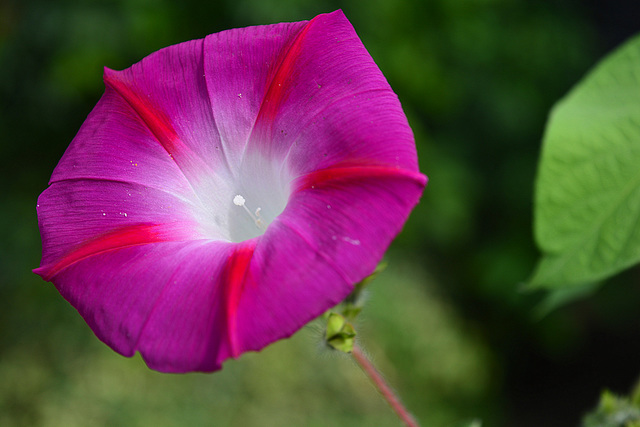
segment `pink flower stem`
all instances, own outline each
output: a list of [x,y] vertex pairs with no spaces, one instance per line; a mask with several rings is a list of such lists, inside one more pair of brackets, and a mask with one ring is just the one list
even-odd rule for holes
[[404,406],[398,397],[384,379],[373,364],[362,351],[358,346],[354,345],[352,352],[353,357],[358,365],[359,365],[374,384],[378,390],[396,413],[398,417],[402,420],[407,427],[419,427],[419,425],[415,419]]

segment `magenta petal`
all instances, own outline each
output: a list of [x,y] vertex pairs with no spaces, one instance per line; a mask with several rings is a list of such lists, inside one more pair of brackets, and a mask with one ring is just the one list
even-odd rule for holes
[[338,171],[319,171],[300,180],[286,210],[271,225],[256,247],[246,284],[246,289],[238,306],[238,339],[243,351],[260,349],[271,341],[291,335],[302,325],[344,299],[352,289],[352,285],[371,273],[417,202],[425,183],[424,175],[393,169],[367,168],[351,168]]
[[54,172],[52,181],[85,178],[117,180],[164,188],[179,189],[184,193],[193,185],[186,180],[193,177],[192,168],[204,168],[209,171],[224,159],[220,152],[219,136],[213,119],[203,78],[202,40],[195,40],[160,50],[125,71],[105,70],[104,78],[106,87],[105,93],[86,121]]
[[419,172],[412,133],[397,98],[340,10],[303,22],[231,30],[160,50],[124,71],[104,70],[105,93],[80,129],[55,170],[49,186],[38,199],[38,217],[43,243],[43,258],[36,273],[53,282],[104,342],[127,357],[139,351],[151,368],[168,372],[209,371],[219,369],[224,361],[288,336],[343,299],[356,283],[372,272],[422,194],[427,178]]
[[204,41],[205,77],[213,112],[227,157],[232,165],[237,165],[241,162],[240,158],[255,124],[269,87],[277,70],[278,61],[298,32],[305,26],[306,22],[297,22],[229,30],[207,36]]
[[62,295],[78,309],[99,338],[123,355],[130,356],[138,349],[151,368],[166,372],[207,371],[219,369],[223,360],[232,355],[228,333],[224,270],[228,258],[233,252],[233,245],[208,241],[194,241],[153,243],[104,252],[74,264],[59,273],[54,281]]
[[54,183],[39,197],[37,209],[43,243],[43,251],[42,266],[52,265],[71,255],[80,246],[115,231],[139,225],[160,225],[161,234],[171,240],[184,240],[198,238],[202,235],[201,226],[195,221],[193,212],[196,208],[188,201],[172,195],[164,191],[129,183],[92,180],[68,180]]
[[256,150],[268,151],[272,157],[285,158],[294,175],[327,168],[337,163],[363,163],[388,165],[417,171],[417,164],[414,139],[397,97],[357,36],[352,26],[340,10],[331,14],[319,15],[306,25],[280,60],[281,67],[269,89],[251,141]]
[[203,40],[195,40],[163,49],[150,55],[128,69],[121,71],[105,70],[104,80],[108,88],[107,95],[111,93],[128,104],[130,114],[135,115],[137,120],[144,124],[159,144],[181,168],[188,178],[192,178],[191,173],[193,168],[203,168],[207,171],[211,171],[223,164],[224,158],[221,151],[220,138],[212,113],[203,76],[204,68],[202,51],[203,47]]

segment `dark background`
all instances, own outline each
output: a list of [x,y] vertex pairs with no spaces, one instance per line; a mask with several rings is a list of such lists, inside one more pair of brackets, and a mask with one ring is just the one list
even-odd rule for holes
[[159,48],[233,27],[309,19],[316,14],[342,8],[400,98],[415,133],[422,170],[430,179],[425,195],[389,254],[391,267],[371,288],[371,305],[363,312],[365,338],[377,340],[369,349],[424,425],[454,426],[477,417],[487,426],[577,426],[582,415],[595,405],[603,387],[626,394],[638,378],[640,273],[636,268],[613,279],[594,294],[559,309],[539,320],[533,312],[545,295],[520,291],[536,263],[537,254],[532,237],[532,202],[537,159],[548,111],[596,62],[639,30],[640,3],[631,1],[421,0],[320,1],[270,0],[199,1],[142,0],[98,1],[44,0],[10,1],[0,1],[0,356],[0,425],[396,425],[375,392],[355,392],[368,384],[347,360],[315,354],[316,326],[260,354],[244,356],[213,375],[174,376],[151,373],[139,359],[123,359],[98,342],[72,308],[53,289],[29,271],[39,264],[40,246],[34,205],[62,153],[103,91],[102,66],[123,69]]

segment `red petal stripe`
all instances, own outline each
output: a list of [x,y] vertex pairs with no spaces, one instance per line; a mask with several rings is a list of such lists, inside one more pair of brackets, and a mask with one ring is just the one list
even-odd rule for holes
[[150,104],[149,100],[145,99],[117,75],[119,73],[105,68],[104,79],[105,84],[115,90],[131,107],[140,117],[152,133],[169,154],[171,155],[176,151],[178,144],[182,145],[180,140],[169,119],[163,111]]
[[378,179],[406,179],[413,180],[421,186],[424,186],[427,180],[426,176],[422,175],[421,173],[389,166],[377,166],[368,165],[364,166],[350,166],[334,167],[315,171],[298,178],[294,186],[295,191],[300,191],[332,182],[338,180],[350,180],[369,179],[373,178]]
[[77,262],[98,254],[127,247],[157,242],[172,240],[166,231],[161,229],[162,225],[152,224],[136,224],[138,225],[127,226],[113,231],[83,243],[68,253],[56,263],[43,266],[33,271],[42,276],[44,280],[49,281],[60,272]]
[[227,336],[230,350],[233,357],[237,357],[241,352],[238,346],[236,328],[236,315],[239,304],[248,279],[248,270],[254,251],[256,244],[256,240],[250,240],[238,245],[230,255],[226,265],[224,274],[226,310],[227,330]]
[[256,123],[272,123],[277,114],[279,107],[285,99],[286,91],[291,80],[295,67],[295,63],[300,54],[305,36],[317,17],[312,20],[303,28],[299,32],[289,46],[283,52],[279,57],[274,68],[275,73],[270,80],[268,88],[261,104],[259,112],[257,116]]

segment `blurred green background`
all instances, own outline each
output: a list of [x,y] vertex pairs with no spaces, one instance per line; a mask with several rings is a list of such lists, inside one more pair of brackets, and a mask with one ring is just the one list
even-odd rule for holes
[[532,199],[537,158],[548,109],[603,56],[639,29],[640,4],[631,1],[437,0],[280,0],[84,0],[1,0],[0,5],[0,283],[0,426],[206,426],[393,426],[399,423],[352,361],[321,348],[321,325],[311,324],[289,340],[278,342],[259,354],[246,354],[214,374],[165,375],[149,371],[139,358],[123,359],[97,340],[74,310],[59,296],[55,288],[30,272],[38,265],[41,251],[34,206],[54,167],[103,90],[102,66],[123,69],[159,48],[233,27],[309,19],[316,14],[342,8],[401,100],[415,132],[422,170],[431,178],[423,199],[389,253],[390,268],[374,282],[358,329],[364,346],[424,426],[458,427],[477,417],[486,426],[577,426],[582,415],[595,405],[602,387],[626,394],[637,378],[640,349],[640,269],[624,272],[594,294],[538,319],[533,314],[544,295],[519,292],[535,265],[537,254],[531,237]]

